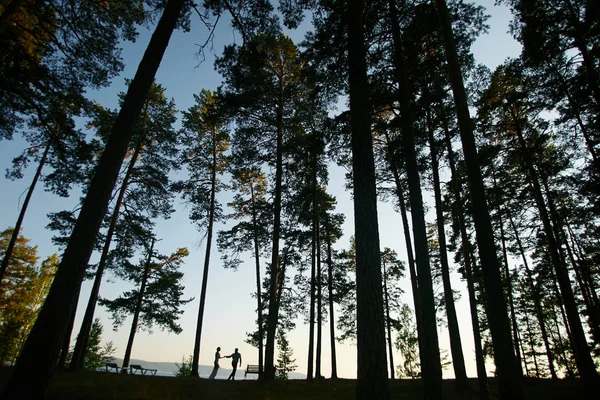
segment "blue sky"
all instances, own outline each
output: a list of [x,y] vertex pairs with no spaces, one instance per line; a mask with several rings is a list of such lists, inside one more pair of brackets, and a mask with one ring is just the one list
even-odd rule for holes
[[[216,346],[222,347],[222,354],[230,354],[237,346],[243,355],[244,364],[258,364],[257,350],[244,343],[246,332],[254,330],[256,301],[250,295],[255,289],[254,264],[246,263],[236,272],[223,269],[216,248],[213,244],[201,346],[200,364],[211,365]],[[205,249],[204,232],[198,232],[188,218],[188,213],[184,204],[178,203],[176,213],[168,221],[159,221],[155,231],[158,239],[163,239],[155,245],[161,253],[171,253],[179,247],[186,247],[191,251],[183,267],[186,297],[195,297],[194,301],[185,306],[181,324],[183,331],[180,335],[169,334],[156,329],[151,335],[146,332],[139,332],[134,343],[132,358],[153,361],[180,361],[182,356],[192,354]],[[185,110],[193,104],[193,95],[203,88],[216,89],[220,83],[220,77],[213,69],[214,54],[219,54],[225,45],[241,38],[222,20],[213,41],[214,51],[207,51],[207,58],[201,65],[195,55],[199,44],[206,41],[207,29],[195,23],[190,33],[176,32],[172,38],[156,78],[157,82],[164,86],[168,97],[174,97],[178,110]],[[490,32],[477,40],[472,48],[476,60],[492,69],[509,57],[517,57],[521,47],[507,33],[511,16],[506,8],[494,6],[494,0],[477,0],[491,16],[489,20]],[[68,200],[45,192],[38,185],[23,224],[23,234],[39,247],[39,255],[44,258],[56,251],[50,240],[51,233],[46,231],[47,213],[74,208],[80,195],[75,192]],[[123,55],[126,67],[109,88],[89,93],[90,97],[106,107],[115,108],[117,104],[117,93],[125,89],[124,78],[132,78],[151,34],[143,30],[135,44],[123,44]],[[14,225],[26,190],[33,176],[33,165],[23,179],[14,182],[1,177],[0,184],[3,194],[0,198],[0,230]],[[404,241],[401,228],[400,217],[389,204],[380,203],[378,208],[381,246],[395,249],[405,261]],[[463,294],[457,306],[468,375],[476,376],[466,285],[453,273],[453,288]],[[344,236],[337,247],[348,247],[353,230],[351,194],[344,189],[344,170],[332,168],[328,191],[336,196],[338,201],[337,211],[345,214]],[[306,372],[308,328],[300,319],[297,329],[288,335],[299,372]],[[101,307],[96,312],[105,327],[104,340],[112,340],[117,349],[115,357],[123,357],[129,330],[128,320],[117,332],[113,331],[108,315]],[[351,344],[337,345],[339,377],[352,378],[356,376],[356,348]],[[22,151],[27,144],[18,139],[0,144],[0,168],[3,172],[10,164],[10,160]],[[114,298],[129,287],[108,276],[101,289],[101,297]],[[330,374],[328,328],[325,324],[323,331],[322,373],[326,377]],[[92,282],[84,282],[73,337],[78,331]],[[448,349],[447,331],[439,329],[440,347]],[[405,283],[406,301],[412,305],[408,279]],[[299,42],[303,35],[298,32],[288,32],[294,41]],[[219,199],[224,205],[231,198],[231,194],[223,193]],[[223,360],[221,365],[228,365],[228,360]],[[451,377],[451,367],[445,374]],[[396,363],[401,359],[395,354]]]

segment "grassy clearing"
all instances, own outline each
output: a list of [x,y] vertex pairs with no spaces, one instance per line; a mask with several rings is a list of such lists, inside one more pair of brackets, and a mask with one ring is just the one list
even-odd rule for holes
[[[80,399],[145,400],[179,400],[198,399],[217,400],[232,399],[255,400],[290,399],[331,400],[354,399],[356,380],[340,379],[308,382],[300,380],[265,382],[251,380],[245,381],[242,374],[240,380],[234,381],[152,376],[136,376],[104,373],[100,372],[58,372],[49,389],[48,399],[63,399],[76,400]],[[525,384],[526,400],[591,399],[597,399],[596,395],[586,395],[579,381],[562,381],[554,382],[547,380],[526,379]],[[422,399],[422,383],[416,380],[395,380],[390,382],[391,399],[397,400]],[[445,400],[478,400],[477,381],[472,379],[466,392],[458,393],[454,388],[454,382],[450,380],[445,381]],[[5,381],[9,372],[5,368],[2,372],[0,382]]]

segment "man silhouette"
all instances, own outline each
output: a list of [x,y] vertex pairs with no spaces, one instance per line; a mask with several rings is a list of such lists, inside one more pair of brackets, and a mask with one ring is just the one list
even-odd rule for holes
[[225,356],[225,358],[232,358],[232,364],[233,370],[229,377],[228,376],[228,380],[235,380],[235,375],[237,370],[238,362],[239,362],[240,367],[242,364],[242,360],[241,355],[238,351],[238,348],[235,348],[235,352],[228,356]]
[[223,357],[220,356],[220,352],[221,348],[219,347],[217,347],[215,355],[214,366],[213,370],[210,375],[209,378],[210,379],[214,379],[216,375],[219,368],[219,359]]

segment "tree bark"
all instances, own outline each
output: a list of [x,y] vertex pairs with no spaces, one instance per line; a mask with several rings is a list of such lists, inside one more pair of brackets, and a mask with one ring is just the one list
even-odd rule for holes
[[366,50],[364,40],[364,0],[348,0],[345,18],[348,38],[348,51],[350,114],[353,176],[354,212],[356,251],[357,330],[357,373],[356,396],[357,400],[368,400],[372,399],[385,400],[389,399],[389,390],[387,380],[382,287],[375,173],[369,110],[370,105],[368,100],[370,96],[367,75]]
[[450,79],[457,111],[458,122],[466,165],[471,199],[474,211],[473,216],[486,293],[487,309],[489,313],[489,319],[490,331],[492,336],[500,399],[505,400],[523,400],[522,379],[518,372],[506,308],[506,301],[503,293],[500,272],[500,264],[497,257],[494,238],[488,206],[486,200],[482,174],[480,169],[474,135],[455,42],[449,15],[445,0],[435,0],[440,22],[440,26],[450,73]]
[[171,36],[186,0],[169,0],[166,6],[126,95],[123,104],[114,124],[106,147],[87,192],[82,208],[47,298],[35,324],[22,351],[12,375],[1,396],[5,399],[41,398],[45,395],[48,384],[54,373],[54,368],[60,347],[72,310],[76,306],[75,301],[103,218],[133,131],[135,120],[142,108]]

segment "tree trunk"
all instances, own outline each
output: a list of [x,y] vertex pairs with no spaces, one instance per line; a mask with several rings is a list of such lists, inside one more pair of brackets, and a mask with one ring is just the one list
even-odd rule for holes
[[144,269],[144,271],[133,317],[132,324],[121,369],[121,374],[127,374],[132,351],[133,344],[138,325],[139,315],[141,312],[147,282],[150,271],[151,261],[153,257],[153,253],[154,245],[156,240],[153,237],[148,256]]
[[256,273],[257,297],[257,312],[258,316],[257,321],[258,325],[259,345],[259,352],[258,356],[259,364],[259,378],[261,378],[264,370],[263,349],[263,339],[264,334],[263,330],[262,301],[260,270],[260,254],[259,250],[258,227],[255,196],[254,193],[254,188],[252,180],[250,184],[252,207],[252,214],[253,232],[255,264]]
[[10,380],[2,395],[4,399],[42,398],[53,375],[57,356],[72,310],[76,306],[75,301],[103,218],[133,131],[134,123],[142,108],[184,4],[186,0],[169,0],[160,19],[136,73],[129,87],[122,106],[111,131],[108,142],[87,192],[82,208],[45,303],[22,351]]
[[330,335],[331,357],[331,379],[337,379],[337,364],[336,355],[335,332],[334,306],[333,295],[333,269],[332,258],[331,237],[331,233],[329,227],[329,221],[328,217],[326,221],[327,227],[327,252],[328,274],[328,284],[329,306]]
[[467,379],[466,370],[459,328],[450,277],[450,270],[447,252],[445,229],[439,171],[439,167],[437,151],[434,136],[434,130],[430,110],[426,110],[431,161],[437,226],[441,269],[444,294],[445,305],[452,358],[452,362],[455,375],[455,382],[458,389],[463,390],[467,388]]
[[272,244],[272,254],[270,270],[270,279],[269,312],[267,318],[267,337],[265,349],[265,365],[264,380],[275,380],[275,366],[274,362],[275,340],[278,318],[279,304],[277,300],[277,294],[279,274],[279,243],[281,219],[281,199],[282,195],[283,155],[283,89],[282,82],[280,82],[280,88],[279,102],[276,113],[277,134],[276,157],[275,196],[273,205],[274,209],[273,235]]
[[454,200],[455,208],[454,214],[458,220],[462,244],[461,248],[465,270],[469,300],[472,328],[473,332],[475,353],[480,399],[485,400],[489,400],[489,391],[487,383],[487,376],[481,338],[481,330],[478,317],[477,304],[477,299],[474,284],[474,280],[471,262],[471,247],[464,218],[464,210],[461,195],[461,185],[457,171],[446,116],[443,110],[443,104],[440,104],[440,112],[441,112],[450,169],[451,170],[452,190]]
[[492,336],[500,399],[505,400],[523,400],[522,380],[517,368],[511,336],[510,327],[506,309],[506,301],[503,293],[500,272],[500,264],[497,257],[494,238],[489,211],[486,199],[482,175],[478,160],[478,156],[458,56],[455,41],[445,0],[435,0],[439,18],[449,70],[463,148],[473,209],[473,215],[486,292],[486,298],[490,329]]
[[203,321],[203,317],[206,299],[206,294],[211,252],[213,230],[215,214],[215,198],[216,194],[217,154],[216,130],[213,126],[212,131],[212,152],[210,206],[207,230],[207,237],[201,290],[201,294],[194,345],[193,361],[190,376],[199,377],[198,369]]
[[316,283],[317,245],[317,231],[318,217],[316,193],[316,181],[317,177],[316,164],[316,155],[313,150],[311,163],[312,171],[312,178],[311,176],[313,194],[312,203],[312,221],[311,266],[310,289],[310,300],[309,323],[308,361],[307,362],[308,365],[307,380],[312,380],[314,376],[314,354],[315,308],[316,294],[315,296]]
[[354,211],[356,253],[357,330],[357,373],[356,400],[367,400],[372,399],[385,400],[389,399],[389,393],[385,352],[385,342],[379,235],[377,213],[377,200],[373,151],[368,100],[370,96],[367,75],[366,52],[364,38],[364,0],[348,0],[346,17],[348,40],[348,58],[351,137],[353,176]]
[[49,139],[39,163],[37,169],[22,206],[9,243],[6,250],[0,269],[0,285],[2,285],[2,281],[11,259],[13,250],[20,232],[21,226],[34,190],[39,179],[43,168],[47,159],[48,154],[51,147],[51,140]]
[[[72,312],[72,314],[67,329],[67,333],[64,335],[59,358],[57,365],[58,369],[65,369],[67,360],[69,354],[71,339],[72,330],[74,326],[76,315],[77,307],[75,307]],[[78,304],[79,298],[80,293],[78,293],[76,302],[74,303]]]
[[322,376],[321,371],[321,361],[322,339],[322,282],[321,259],[320,229],[320,223],[318,218],[319,212],[319,206],[317,202],[315,205],[317,210],[316,231],[316,240],[317,250],[316,254],[317,274],[317,333],[316,354],[315,365],[316,363],[315,371],[316,379],[321,379]]
[[[119,216],[120,210],[128,185],[129,180],[133,172],[135,164],[142,147],[142,139],[140,139],[137,145],[134,153],[130,161],[117,198],[106,237],[101,256],[97,269],[92,289],[82,324],[79,332],[69,368],[74,371],[83,369],[84,365],[84,360],[88,344],[96,306],[103,275],[110,247]],[[71,325],[71,329],[67,331],[69,337],[72,327]]]
[[391,334],[391,323],[389,301],[387,285],[387,275],[385,259],[381,261],[383,261],[383,285],[384,301],[386,317],[387,342],[388,346],[389,361],[390,375],[390,379],[395,380],[395,375],[394,371],[395,365],[393,359],[392,337]]
[[[528,336],[529,340],[529,344],[531,351],[533,359],[535,371],[535,377],[539,379],[539,368],[537,360],[535,345],[533,338],[534,334],[530,325],[527,310],[527,306],[523,300],[522,306],[524,318],[526,323],[526,329]],[[523,353],[524,359],[526,356],[525,351]]]
[[406,80],[406,71],[403,47],[401,42],[395,1],[389,1],[392,31],[394,46],[395,80],[398,85],[398,98],[400,106],[402,133],[402,149],[405,156],[405,168],[408,182],[416,261],[419,285],[419,295],[421,302],[421,315],[423,342],[421,350],[424,351],[421,368],[424,385],[425,398],[432,399],[442,399],[442,373],[437,332],[437,325],[428,250],[424,211],[414,140],[413,125],[411,114],[410,94]]

